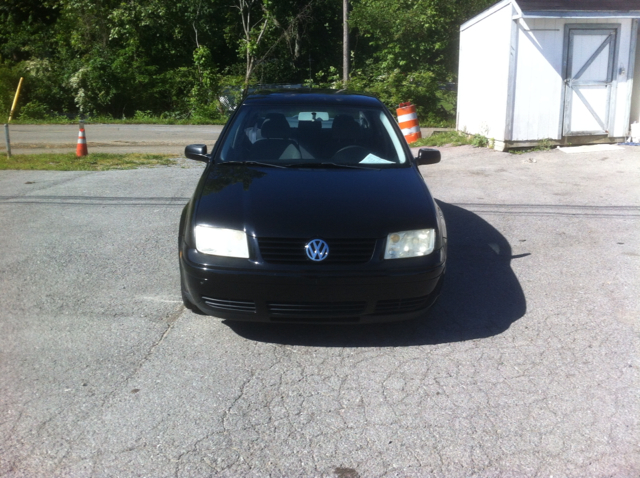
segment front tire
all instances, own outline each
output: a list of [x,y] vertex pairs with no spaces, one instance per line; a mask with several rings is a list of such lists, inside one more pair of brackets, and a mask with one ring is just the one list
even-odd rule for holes
[[181,283],[181,293],[183,304],[186,308],[197,314],[203,314],[193,302],[189,294],[186,289],[183,277],[181,271],[180,275]]

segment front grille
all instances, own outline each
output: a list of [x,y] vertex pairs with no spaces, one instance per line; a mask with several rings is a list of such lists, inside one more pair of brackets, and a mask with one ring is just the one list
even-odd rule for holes
[[374,314],[381,315],[400,313],[405,313],[419,310],[425,307],[427,304],[429,296],[425,296],[414,298],[402,299],[382,300],[377,302]]
[[256,304],[252,301],[241,301],[237,300],[217,299],[202,296],[202,298],[206,305],[212,308],[225,310],[228,311],[255,313],[256,311]]
[[267,304],[270,315],[280,317],[310,317],[314,318],[336,316],[340,315],[345,316],[349,315],[356,316],[363,313],[366,306],[366,302],[324,302],[320,303],[304,302],[279,303],[271,302]]
[[358,323],[361,319],[358,317],[346,317],[332,318],[328,317],[322,318],[309,318],[287,317],[272,317],[269,319],[273,322],[288,323],[312,323],[316,324],[329,323]]
[[[288,264],[315,263],[306,256],[305,245],[312,239],[268,238],[258,238],[258,243],[263,260],[269,263]],[[375,248],[376,239],[326,239],[329,249],[329,253],[326,259],[317,264],[348,264],[367,263],[371,258]]]

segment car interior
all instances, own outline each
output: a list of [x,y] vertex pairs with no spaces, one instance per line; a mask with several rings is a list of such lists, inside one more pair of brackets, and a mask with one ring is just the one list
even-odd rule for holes
[[256,107],[250,107],[244,113],[238,115],[220,153],[220,161],[248,161],[302,163],[330,162],[335,164],[352,165],[360,164],[391,165],[406,162],[399,141],[388,119],[381,110],[344,109],[335,111],[306,111],[266,110]]

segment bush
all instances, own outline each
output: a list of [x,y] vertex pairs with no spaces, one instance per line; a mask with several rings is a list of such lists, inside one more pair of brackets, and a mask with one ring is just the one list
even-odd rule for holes
[[0,115],[6,119],[9,115],[11,107],[20,78],[22,74],[20,66],[8,66],[4,64],[0,64]]
[[489,140],[488,138],[484,136],[479,134],[474,134],[471,141],[472,146],[476,147],[480,147],[484,148],[489,146]]
[[20,108],[20,119],[35,120],[43,120],[51,117],[48,106],[42,104],[36,100],[33,100],[26,104]]
[[434,112],[437,108],[437,100],[436,95],[437,85],[432,74],[428,72],[415,72],[408,75],[397,70],[377,77],[365,76],[360,72],[354,72],[352,79],[349,84],[349,89],[365,92],[377,96],[391,111],[395,111],[400,103],[410,102],[415,105],[420,120],[426,121],[429,114]]
[[[406,73],[396,70],[390,73],[378,74],[356,70],[352,74],[349,84],[349,90],[371,94],[377,97],[394,113],[400,103],[410,102],[415,105],[419,121],[421,126],[450,127],[455,124],[456,98],[455,92],[442,90],[439,82],[433,73],[425,71],[417,71]],[[330,71],[319,79],[317,85],[323,87],[337,87],[341,86],[335,71]]]

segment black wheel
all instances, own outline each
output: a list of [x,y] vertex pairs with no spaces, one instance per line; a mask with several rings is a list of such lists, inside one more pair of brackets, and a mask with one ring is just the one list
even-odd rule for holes
[[203,314],[197,306],[193,302],[189,293],[186,288],[183,276],[182,271],[180,271],[181,295],[184,307],[188,309],[197,314]]
[[191,301],[187,294],[184,290],[181,290],[181,293],[183,304],[186,308],[192,310],[192,311],[196,308],[194,304]]
[[181,292],[183,304],[186,308],[197,314],[202,315],[204,315],[202,311],[192,302],[188,292],[186,292],[184,288],[181,288]]

